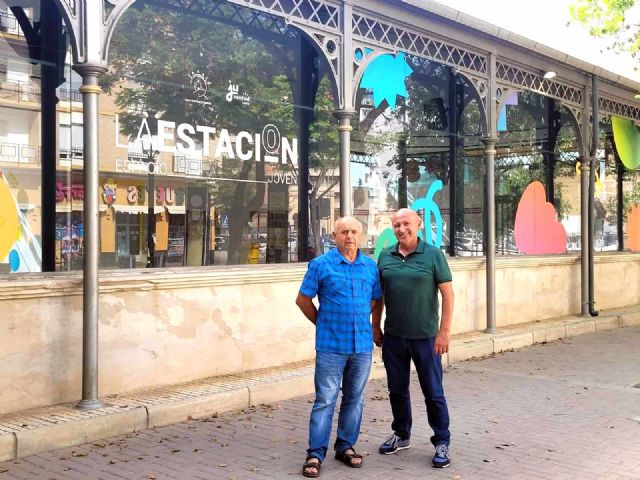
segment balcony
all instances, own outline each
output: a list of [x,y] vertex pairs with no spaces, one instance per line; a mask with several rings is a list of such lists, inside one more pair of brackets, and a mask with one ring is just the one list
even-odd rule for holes
[[22,36],[22,32],[20,28],[17,20],[12,13],[0,10],[0,32],[5,33]]
[[21,165],[27,165],[36,167],[40,167],[40,147],[32,145],[0,142],[0,162],[12,163]]
[[5,71],[0,76],[0,103],[4,100],[10,100],[20,102],[40,102],[41,88],[36,82],[24,82],[13,80],[8,80]]
[[82,95],[78,89],[70,89],[62,88],[58,90],[58,97],[60,101],[82,102]]
[[185,156],[174,156],[173,169],[173,173],[182,173],[186,175],[198,176],[202,176],[203,170],[203,164],[202,160],[198,159],[188,158]]

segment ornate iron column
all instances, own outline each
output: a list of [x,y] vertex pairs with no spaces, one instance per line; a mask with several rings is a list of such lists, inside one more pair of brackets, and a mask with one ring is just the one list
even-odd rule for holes
[[353,211],[352,204],[350,168],[350,139],[352,128],[350,122],[351,118],[355,115],[355,111],[340,110],[333,113],[338,118],[339,122],[338,128],[339,132],[339,151],[340,157],[339,161],[340,179],[340,216],[352,215]]
[[340,46],[339,67],[339,79],[342,95],[340,102],[340,108],[333,113],[338,118],[339,144],[340,200],[340,215],[344,216],[353,214],[351,188],[350,165],[350,145],[352,128],[350,122],[356,113],[354,106],[353,63],[354,53],[352,35],[352,0],[343,0],[342,10],[341,25],[343,38]]
[[56,0],[60,7],[71,38],[74,68],[83,78],[83,84],[80,90],[83,97],[84,181],[84,254],[83,281],[83,336],[82,399],[76,407],[83,409],[94,409],[102,407],[98,394],[98,359],[99,263],[99,221],[98,198],[99,170],[99,96],[101,92],[98,82],[101,75],[106,72],[108,44],[117,22],[128,6],[132,4],[134,0]]
[[491,53],[488,60],[489,82],[489,93],[486,106],[487,124],[487,136],[482,140],[485,146],[486,176],[485,194],[486,198],[486,229],[485,233],[486,257],[486,310],[487,324],[486,333],[496,333],[495,302],[495,231],[496,227],[495,206],[495,147],[498,141],[497,132],[497,91],[496,66],[496,53]]
[[589,98],[590,90],[585,86],[583,90],[583,112],[581,125],[580,168],[581,233],[581,314],[586,317],[589,313],[589,261],[587,253],[589,242],[589,222],[588,218],[589,202],[589,172],[590,168],[589,153],[590,131]]
[[98,101],[101,90],[98,84],[99,77],[107,70],[103,66],[81,64],[73,67],[83,77],[83,84],[80,90],[83,98],[84,175],[84,264],[83,287],[83,351],[82,400],[77,406],[81,409],[95,409],[103,406],[98,397],[98,327],[99,253],[99,217],[98,204],[99,160],[98,141],[99,137],[98,118]]

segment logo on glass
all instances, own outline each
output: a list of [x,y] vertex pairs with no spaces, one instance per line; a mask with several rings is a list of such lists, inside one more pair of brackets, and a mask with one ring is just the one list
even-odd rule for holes
[[239,84],[234,84],[229,80],[228,90],[227,88],[228,93],[226,94],[225,98],[227,102],[231,102],[235,100],[238,101],[244,105],[249,105],[251,100],[249,96],[245,90],[242,94],[239,94]]
[[207,99],[208,79],[205,74],[195,71],[188,75],[190,80],[190,84],[193,89],[193,93],[196,97],[201,98]]

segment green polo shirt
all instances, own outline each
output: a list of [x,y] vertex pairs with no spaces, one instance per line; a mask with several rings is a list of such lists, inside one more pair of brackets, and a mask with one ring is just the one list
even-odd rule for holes
[[429,245],[419,239],[418,246],[414,252],[404,258],[398,251],[398,243],[383,250],[378,259],[378,264],[384,297],[386,312],[384,333],[408,339],[422,339],[436,336],[439,330],[439,313],[438,284],[449,282],[453,279],[446,260],[440,249]]

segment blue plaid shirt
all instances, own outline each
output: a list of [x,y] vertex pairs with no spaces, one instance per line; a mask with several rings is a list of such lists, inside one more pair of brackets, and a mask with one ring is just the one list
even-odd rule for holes
[[316,325],[316,350],[329,353],[350,354],[373,351],[373,337],[370,319],[371,309],[371,301],[380,299],[382,295],[376,262],[359,252],[355,260],[350,263],[339,251],[336,247],[327,253],[310,261],[300,289],[302,295],[312,298],[318,295],[319,307]]

